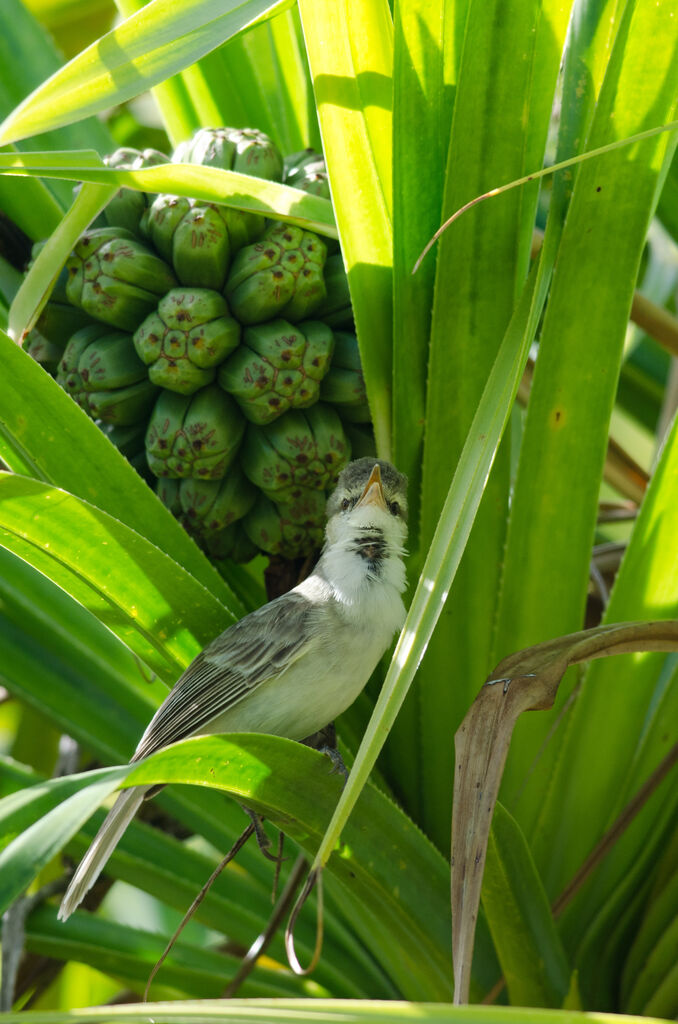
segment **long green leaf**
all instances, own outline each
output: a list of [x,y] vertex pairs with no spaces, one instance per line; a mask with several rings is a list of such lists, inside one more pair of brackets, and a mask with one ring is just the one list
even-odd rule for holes
[[[4,836],[16,836],[0,851],[0,907],[4,911],[15,898],[29,885],[39,872],[61,849],[101,803],[129,773],[128,769],[100,769],[90,774],[90,784],[83,786],[82,780],[76,776],[53,780],[5,797],[1,805],[1,817]],[[24,825],[29,813],[32,824]]]
[[[91,1024],[118,1020],[132,1024],[148,1024],[149,1015],[158,1024],[216,1024],[222,1021],[243,1024],[286,1024],[291,1020],[303,1024],[390,1024],[397,1021],[418,1023],[439,1022],[443,1024],[511,1024],[518,1019],[524,1024],[613,1024],[619,1017],[594,1012],[582,1013],[571,1010],[551,1010],[494,1006],[474,1006],[454,1007],[444,1004],[389,1001],[301,1000],[279,999],[272,1005],[270,1001],[252,1000],[174,1002],[118,1006],[109,1006],[68,1011],[30,1011],[3,1016],[7,1024],[73,1024],[79,1020]],[[624,1017],[625,1024],[662,1024],[659,1018]]]
[[534,290],[540,279],[535,269],[529,280],[495,361],[452,482],[402,631],[372,716],[368,725],[346,786],[314,861],[314,867],[321,867],[328,859],[374,764],[407,693],[439,618],[450,586],[463,554],[494,458],[509,416],[527,356],[531,335],[531,327],[538,305],[539,289]]
[[665,853],[656,870],[653,884],[645,906],[643,916],[624,965],[620,1003],[624,1009],[631,1009],[634,1004],[642,1008],[642,988],[652,990],[648,983],[653,972],[650,962],[650,958],[678,919],[678,871],[676,867],[676,853],[678,849],[678,832],[666,848]]
[[313,82],[335,213],[347,272],[370,408],[379,455],[391,458],[392,322],[392,58],[392,20],[386,0],[300,0],[299,4]]
[[[163,952],[167,940],[160,935],[82,914],[76,914],[65,922],[57,921],[54,910],[43,906],[31,914],[27,922],[25,946],[27,952],[54,959],[84,963],[116,978],[133,991],[141,994],[151,971]],[[232,978],[239,964],[239,957],[179,940],[173,948],[153,986],[153,997],[171,998],[173,993],[200,998],[217,998]],[[272,966],[264,967],[258,966],[240,990],[241,996],[273,999],[296,995],[301,987],[300,981]]]
[[[4,118],[36,87],[59,69],[62,59],[53,42],[24,3],[19,0],[3,0],[0,10],[0,118]],[[37,182],[30,185],[7,181],[0,181],[0,207],[35,240],[45,236],[51,228],[56,210],[62,210],[70,204],[72,197],[69,183],[55,181],[48,184]],[[48,132],[35,141],[34,148],[50,149],[91,147],[103,154],[115,148],[113,142],[104,124],[99,119],[91,118],[83,123]]]
[[512,1004],[522,1006],[561,1006],[568,990],[570,972],[545,893],[524,837],[513,817],[498,802],[494,810],[483,878],[482,901],[506,982]]
[[7,143],[78,120],[135,96],[187,66],[263,15],[290,2],[286,0],[231,0],[225,5],[223,0],[185,0],[178,6],[174,0],[152,0],[149,4],[81,53],[34,91],[0,126],[0,143]]
[[[11,337],[20,344],[34,324],[47,301],[67,256],[81,233],[97,215],[115,193],[115,188],[107,185],[90,185],[82,188],[71,208],[59,223],[45,243],[15,296],[10,309],[8,330]],[[7,154],[8,161],[21,160],[18,154]],[[96,154],[91,155],[98,160]]]
[[[601,478],[623,344],[639,261],[662,172],[676,140],[662,134],[631,148],[622,149],[580,165],[567,218],[541,338],[513,504],[496,649],[496,656],[581,627]],[[626,6],[596,109],[588,142],[591,146],[630,135],[673,114],[678,86],[678,26],[671,14],[672,4],[642,0],[633,7]],[[516,797],[553,722],[553,716],[541,715],[519,722],[504,778],[504,800],[516,814],[529,839],[547,791],[553,795],[548,765],[542,765],[529,796]],[[649,50],[645,41],[659,33],[662,48]],[[556,716],[569,691],[561,687]],[[591,832],[579,830],[582,841]],[[576,486],[578,500],[570,500]]]
[[[592,666],[563,725],[568,726],[559,747],[560,760],[536,826],[533,848],[551,895],[563,887],[600,835],[678,736],[674,717],[661,715],[669,695],[664,695],[663,660],[658,654],[635,658],[623,676],[604,662]],[[678,427],[675,423],[645,499],[615,585],[605,617],[609,621],[678,615],[673,562],[666,556],[675,543],[678,466]],[[578,910],[579,919],[590,919],[606,890],[599,887],[596,900],[582,900]],[[624,860],[616,866],[615,876],[622,877],[639,854],[637,845],[626,850]],[[531,780],[523,796],[532,800],[540,782]],[[637,834],[634,844],[643,844],[648,825]],[[609,741],[602,747],[600,743],[601,722]],[[654,732],[654,742],[645,749],[645,742]]]
[[319,150],[320,142],[309,71],[300,30],[298,10],[294,7],[233,38],[182,74],[202,125],[226,124],[242,127],[253,125],[266,132],[286,155],[309,146]]
[[[156,104],[172,147],[184,139],[188,138],[200,124],[182,74],[178,73],[157,84],[151,88],[150,92]],[[149,0],[114,0],[122,18],[128,18],[135,14],[148,4]]]
[[130,756],[142,730],[167,691],[162,682],[153,683],[131,651],[90,613],[27,562],[0,545],[0,599],[3,613],[0,619],[0,643],[3,655],[0,665],[0,680],[6,689],[102,757],[114,762]]
[[33,241],[39,241],[56,228],[63,214],[63,207],[45,183],[37,179],[25,181],[17,181],[7,176],[0,176],[0,209]]
[[[182,914],[212,872],[218,857],[206,855],[136,818],[126,831],[107,865],[106,872],[109,877],[122,880],[146,892]],[[260,855],[254,844],[249,844],[238,854],[238,872],[235,878],[230,871],[219,876],[196,912],[196,920],[242,947],[248,947],[268,919],[271,909],[271,867]],[[357,998],[367,994],[390,997],[398,993],[364,946],[337,920],[336,901],[330,893],[326,903],[324,954],[313,981],[335,995]],[[78,860],[83,856],[104,818],[104,810],[96,812],[64,849],[72,859]],[[46,781],[3,759],[0,763],[0,781],[8,777],[8,785],[41,786]],[[315,921],[311,912],[299,920],[296,932],[299,954],[310,960],[315,942]],[[212,790],[213,797],[220,797],[220,818],[228,817],[231,810],[235,825],[228,846],[243,829],[246,819],[235,803]],[[21,821],[15,817],[15,826],[24,829],[32,824],[36,816],[28,795],[23,801]],[[271,945],[268,955],[282,964],[286,959],[282,936],[277,935]],[[175,792],[190,800],[202,795],[195,788],[175,787]],[[65,927],[59,922],[53,929],[56,940]],[[76,917],[86,923],[90,916],[81,911]],[[360,908],[352,924],[365,913]],[[346,896],[341,890],[339,896],[342,904]],[[162,990],[164,973],[158,979]],[[281,883],[286,881],[283,865]],[[91,961],[83,950],[85,963]],[[14,837],[8,831],[7,841]],[[93,918],[91,928],[97,929]]]
[[333,238],[337,235],[331,204],[328,200],[279,183],[213,167],[169,163],[134,171],[106,167],[94,151],[67,152],[0,153],[0,173],[60,178],[109,186],[113,188],[128,187],[151,192],[166,192],[230,206],[290,221]]
[[[416,258],[438,226],[443,203],[445,164],[467,5],[447,0],[420,0],[396,5],[394,27],[394,153],[393,251],[394,267],[393,404],[393,460],[409,478],[410,546],[417,549],[422,453],[425,419],[427,366],[435,268],[435,259],[428,260],[417,274],[411,274]],[[412,138],[426,155],[426,161],[412,160]]]
[[[526,277],[537,195],[534,185],[465,214],[438,243],[427,387],[426,428],[422,467],[420,549],[413,560],[418,569],[433,535],[448,487],[467,438],[498,348],[514,312]],[[470,0],[457,82],[445,177],[443,216],[496,182],[542,164],[552,101],[571,4],[541,0],[517,5],[509,18],[503,1]],[[407,793],[408,805],[443,850],[449,844],[454,756],[450,740],[478,686],[490,668],[490,643],[504,543],[509,489],[509,442],[498,453],[464,558],[420,669],[416,706],[411,709],[419,729],[415,749],[400,761],[408,770],[399,772],[398,785]]]
[[22,557],[82,604],[125,643],[137,656],[166,682],[171,684],[205,645],[235,620],[212,594],[179,565],[144,538],[103,511],[66,492],[23,476],[0,472],[0,544]]

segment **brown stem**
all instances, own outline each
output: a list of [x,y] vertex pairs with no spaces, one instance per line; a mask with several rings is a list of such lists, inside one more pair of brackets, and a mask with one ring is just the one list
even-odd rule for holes
[[238,970],[223,992],[222,998],[233,998],[243,982],[253,970],[259,958],[265,953],[277,931],[283,919],[286,915],[300,885],[308,865],[306,858],[302,853],[297,859],[294,865],[276,906],[264,930],[253,943],[245,955]]
[[214,870],[184,915],[179,925],[170,939],[161,956],[151,971],[144,991],[143,1002],[147,1002],[152,983],[160,968],[173,947],[177,939],[188,922],[202,902],[216,879],[226,866],[236,855],[255,831],[254,824],[249,824],[226,855]]

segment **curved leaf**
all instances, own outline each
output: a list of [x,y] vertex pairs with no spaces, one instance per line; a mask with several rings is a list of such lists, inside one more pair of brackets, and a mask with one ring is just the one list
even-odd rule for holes
[[10,142],[62,125],[71,123],[135,96],[191,64],[267,12],[289,4],[292,0],[231,0],[225,5],[224,0],[185,0],[179,5],[173,0],[153,0],[149,4],[85,50],[35,90],[0,126],[0,144]]
[[329,200],[280,183],[233,171],[187,163],[168,163],[137,170],[128,170],[107,167],[94,151],[26,152],[0,153],[0,172],[5,174],[81,181],[114,187],[127,187],[142,191],[170,193],[233,207],[289,221],[331,237],[337,237],[332,205]]
[[[329,774],[327,758],[303,746],[275,737],[253,734],[194,738],[165,749],[139,765],[97,771],[93,788],[87,774],[44,783],[34,797],[43,816],[0,853],[1,906],[24,888],[30,876],[73,836],[84,819],[83,806],[91,809],[124,778],[126,785],[177,782],[220,788],[266,816],[310,853],[316,849],[342,782]],[[368,786],[328,865],[329,872],[384,925],[389,940],[377,951],[409,999],[435,995],[442,999],[451,995],[450,928],[446,862],[415,827],[380,791]],[[0,823],[5,812],[14,829],[30,815],[32,789],[0,800]],[[46,811],[45,793],[54,792],[53,809]],[[78,791],[63,799],[70,786]],[[82,796],[94,788],[94,796]]]
[[25,890],[41,870],[63,847],[105,799],[129,773],[128,768],[104,769],[90,773],[90,785],[83,785],[81,776],[73,776],[51,780],[14,793],[0,801],[0,818],[3,836],[15,836],[0,853],[0,909],[4,912],[12,901]]
[[[108,877],[121,880],[149,894],[177,912],[184,913],[220,859],[139,820],[140,814],[129,826],[116,848],[106,868]],[[249,843],[238,854],[236,874],[228,870],[219,876],[196,911],[195,918],[206,927],[219,932],[238,947],[248,948],[256,936],[262,931],[271,912],[271,864],[263,859],[254,843]],[[337,913],[337,901],[328,894],[325,904],[324,956],[314,975],[313,986],[320,985],[333,995],[357,998],[368,995],[391,998],[398,992],[368,951],[342,923]],[[65,848],[71,858],[80,860],[106,815],[102,809],[97,811]],[[311,958],[315,941],[315,920],[311,910],[297,922],[297,948],[305,961]],[[3,759],[0,763],[0,779],[8,778],[8,785],[42,786],[45,780]],[[221,818],[227,818],[232,809],[236,826],[224,849],[229,847],[247,822],[242,810],[216,790],[211,790],[221,806]],[[84,922],[76,930],[78,934],[105,923],[81,910],[65,924]],[[267,955],[281,964],[286,961],[282,934],[273,938]],[[47,931],[57,944],[61,935],[68,941],[64,923],[55,921],[49,909]],[[200,794],[196,789],[179,786],[174,791],[194,801]],[[145,806],[145,815],[157,813],[156,803],[168,804],[166,797]],[[80,950],[83,962],[96,966],[96,958],[89,957],[85,948]],[[156,980],[161,993],[166,980],[164,971]],[[282,865],[281,884],[285,883],[286,865]],[[24,818],[22,827],[30,824],[34,816]],[[299,983],[290,986],[287,992],[299,990]],[[340,892],[340,907],[344,902],[346,893]],[[153,961],[142,976],[145,981]],[[115,973],[109,964],[107,974]],[[364,914],[359,908],[357,918]]]
[[515,819],[497,802],[490,832],[481,898],[490,930],[505,979],[512,1005],[561,1007],[569,987],[570,971],[542,883],[538,875],[526,841]]
[[[31,913],[26,924],[25,951],[54,959],[81,962],[116,978],[134,991],[142,991],[152,968],[163,952],[167,940],[161,935],[76,912],[67,922],[58,921],[54,910],[44,906]],[[217,998],[233,977],[241,960],[237,954],[210,949],[179,940],[163,964],[162,971],[154,983],[152,992],[156,997],[163,992],[169,999],[173,991],[197,998]],[[304,983],[276,967],[259,965],[240,990],[242,996],[274,999],[297,994]]]
[[0,544],[30,563],[95,615],[165,681],[171,684],[206,644],[236,619],[194,577],[143,537],[104,512],[74,496],[27,477],[0,472]]
[[23,559],[0,545],[0,645],[2,652],[0,663],[0,680],[6,689],[98,755],[114,763],[130,756],[145,725],[167,692],[159,681],[153,684],[132,652],[89,612]]

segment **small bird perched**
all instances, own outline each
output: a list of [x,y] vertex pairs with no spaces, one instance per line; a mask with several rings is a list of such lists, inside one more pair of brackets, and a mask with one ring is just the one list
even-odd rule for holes
[[[186,669],[148,725],[133,756],[132,763],[188,736],[232,732],[265,732],[301,741],[321,730],[352,703],[364,687],[406,616],[401,595],[407,585],[403,560],[407,516],[406,477],[384,460],[362,458],[347,465],[328,501],[324,549],[312,574],[289,592],[273,600],[226,629],[202,651]],[[151,785],[134,787],[121,792],[73,876],[59,910],[59,919],[66,920],[91,888],[144,798],[157,788]]]

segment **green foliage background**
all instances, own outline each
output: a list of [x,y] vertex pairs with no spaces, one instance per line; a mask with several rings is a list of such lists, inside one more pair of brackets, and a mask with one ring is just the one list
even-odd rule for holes
[[[333,203],[253,180],[245,204],[341,239],[379,452],[408,474],[413,511],[410,544],[411,612],[379,699],[379,679],[337,725],[346,749],[358,755],[330,833],[324,834],[341,792],[319,755],[271,736],[191,740],[135,769],[134,781],[178,781],[155,802],[184,833],[134,822],[110,863],[109,873],[147,896],[115,888],[97,916],[83,910],[57,925],[55,899],[33,909],[26,920],[26,951],[70,962],[56,982],[40,989],[36,1012],[56,1024],[123,988],[137,997],[178,916],[243,826],[241,810],[218,789],[260,808],[302,851],[327,853],[324,952],[309,979],[290,974],[279,936],[239,993],[266,1003],[153,1005],[153,1019],[278,1016],[501,1020],[503,1007],[451,1008],[449,861],[455,732],[492,666],[511,652],[594,622],[676,617],[678,442],[675,425],[675,312],[678,172],[675,131],[655,135],[480,203],[455,222],[413,276],[414,261],[443,220],[475,196],[540,168],[672,121],[678,93],[678,10],[674,0],[398,0],[303,0],[271,4],[269,0],[120,0],[118,25],[109,35],[111,8],[98,0],[30,0],[6,0],[0,13],[0,209],[33,241],[53,231],[49,248],[20,288],[15,266],[0,259],[0,457],[11,472],[0,476],[0,680],[12,698],[0,710],[8,739],[2,761],[0,888],[2,906],[61,873],[60,850],[79,857],[101,818],[100,803],[130,772],[119,767],[50,781],[59,732],[81,744],[82,764],[123,765],[167,687],[209,638],[263,599],[260,570],[220,577],[140,478],[59,388],[16,344],[35,317],[74,240],[121,184],[197,195],[178,166],[135,172],[105,169],[99,157],[119,144],[158,144],[158,128],[145,128],[131,99],[149,88],[171,145],[202,124],[253,125],[268,131],[285,152],[323,144]],[[678,1011],[678,864],[676,767],[643,800],[641,811],[556,920],[549,908],[624,808],[678,742],[676,658],[655,653],[603,660],[565,678],[554,710],[525,716],[513,738],[491,840],[473,970],[471,1001],[480,1001],[504,974],[502,1001],[524,1006],[588,1010],[674,1016]],[[270,914],[271,867],[247,846],[202,905],[154,984],[152,998],[217,997]],[[609,598],[589,582],[611,542],[624,542],[624,555]],[[202,169],[199,195],[229,204],[241,189],[225,172]],[[310,959],[315,927],[310,904],[296,927],[300,959]],[[600,521],[601,500],[631,504],[630,524]],[[149,1015],[135,1006],[87,1012],[89,1019]],[[650,300],[653,338],[628,316]],[[274,1000],[312,996],[365,1001],[280,1004]],[[79,55],[73,24],[100,41]],[[45,25],[75,58],[65,65]],[[528,399],[523,370],[536,355]],[[536,1008],[521,1011],[521,1021],[546,1019]],[[359,792],[378,756],[374,781]],[[87,183],[72,203],[72,181]]]

